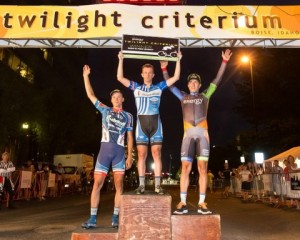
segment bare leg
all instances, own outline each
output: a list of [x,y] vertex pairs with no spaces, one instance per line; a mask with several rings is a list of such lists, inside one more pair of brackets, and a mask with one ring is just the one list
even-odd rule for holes
[[202,194],[206,194],[207,184],[207,165],[208,165],[207,161],[198,160],[197,164],[199,175],[199,193]]
[[139,176],[145,176],[146,164],[145,164],[148,152],[148,146],[143,145],[139,145],[137,146],[138,156],[138,168]]
[[100,200],[100,192],[103,186],[106,176],[107,175],[99,174],[94,174],[94,182],[93,189],[91,195],[91,208],[98,208],[98,207]]
[[162,146],[160,145],[152,145],[151,148],[152,155],[154,160],[155,167],[154,172],[156,177],[160,177],[161,175],[162,168],[161,155],[161,150]]
[[120,197],[123,192],[123,184],[124,174],[114,174],[114,183],[116,191],[114,201],[114,207],[119,208],[120,206]]
[[180,178],[180,192],[186,192],[187,194],[189,183],[189,175],[191,171],[192,167],[192,163],[187,161],[182,161],[182,172]]

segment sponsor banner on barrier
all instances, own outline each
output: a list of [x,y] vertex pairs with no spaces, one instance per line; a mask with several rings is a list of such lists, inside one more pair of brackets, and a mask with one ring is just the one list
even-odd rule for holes
[[94,5],[72,6],[15,6],[11,5],[7,6],[3,5],[0,6],[0,39],[75,39],[110,38],[121,38],[125,34],[137,33],[144,36],[154,36],[189,39],[187,45],[197,39],[294,39],[300,39],[300,5],[282,6],[246,6],[242,5],[228,6],[145,6],[122,4],[96,4]]
[[49,188],[54,187],[55,187],[55,174],[53,173],[49,173],[48,186]]
[[30,171],[21,171],[21,181],[20,188],[31,188],[32,172]]
[[291,190],[300,190],[300,174],[291,174]]
[[135,35],[123,35],[122,48],[123,53],[125,58],[148,59],[154,60],[158,60],[177,61],[177,53],[179,50],[179,39],[171,38],[152,37]]

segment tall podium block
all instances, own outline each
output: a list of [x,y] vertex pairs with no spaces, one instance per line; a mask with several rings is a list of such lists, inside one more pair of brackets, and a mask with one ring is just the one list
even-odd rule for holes
[[220,215],[214,214],[216,215],[172,215],[171,219],[172,223],[172,240],[197,240],[201,239],[206,240],[221,240],[221,234]]
[[166,240],[171,239],[171,203],[172,199],[170,195],[159,195],[152,193],[147,193],[147,190],[143,195],[127,194],[121,195],[121,201],[119,223],[119,240],[126,240],[130,239],[141,240],[146,240],[161,239]]

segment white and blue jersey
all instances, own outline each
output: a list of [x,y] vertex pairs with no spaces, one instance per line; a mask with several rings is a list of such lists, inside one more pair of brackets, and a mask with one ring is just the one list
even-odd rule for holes
[[133,91],[135,99],[137,110],[137,115],[154,115],[159,114],[159,109],[162,91],[168,88],[166,81],[162,81],[157,84],[153,84],[149,87],[148,88],[145,84],[141,85],[138,83],[130,80],[130,84],[129,88]]
[[103,104],[98,100],[95,103],[95,107],[99,110],[102,115],[102,137],[101,142],[106,142],[115,143],[123,147],[124,147],[124,143],[125,133],[128,131],[132,131],[133,129],[133,118],[132,114],[122,110],[117,110],[107,106]]
[[162,81],[157,84],[147,87],[145,84],[141,85],[135,82],[130,81],[129,89],[133,91],[135,99],[137,110],[137,115],[136,139],[136,145],[148,145],[149,141],[153,145],[161,145],[163,140],[163,133],[161,121],[159,115],[159,109],[162,91],[168,88],[166,81]]

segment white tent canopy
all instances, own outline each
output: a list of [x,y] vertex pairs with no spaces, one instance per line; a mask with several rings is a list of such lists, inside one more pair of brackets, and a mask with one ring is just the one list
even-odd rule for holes
[[290,155],[292,155],[296,160],[296,158],[300,159],[300,146],[296,146],[298,147],[294,147],[277,155],[265,160],[264,162],[271,162],[275,160],[283,161],[285,159]]

